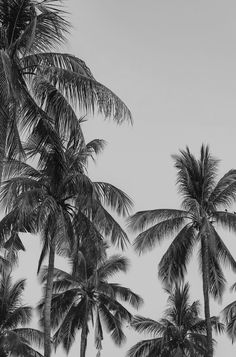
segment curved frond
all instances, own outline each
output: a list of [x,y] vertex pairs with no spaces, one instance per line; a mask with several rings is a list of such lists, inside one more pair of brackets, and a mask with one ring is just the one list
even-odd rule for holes
[[147,356],[152,357],[160,355],[162,350],[163,345],[162,340],[161,338],[154,338],[156,339],[143,340],[139,342],[130,348],[126,356],[129,357],[142,357]]
[[123,216],[128,216],[129,212],[133,205],[132,201],[125,192],[110,184],[105,182],[93,182],[93,184],[95,191],[102,203],[106,206],[110,208],[116,213]]
[[127,272],[129,265],[129,261],[126,257],[118,255],[114,255],[100,263],[96,273],[100,280],[107,279],[120,272]]
[[59,328],[56,332],[53,338],[55,349],[58,345],[62,343],[63,347],[67,353],[68,353],[71,347],[73,342],[74,342],[76,331],[81,328],[84,321],[86,321],[87,315],[87,309],[85,300],[81,300],[77,305],[78,306],[72,306],[65,316]]
[[44,335],[42,331],[36,329],[30,328],[18,328],[13,330],[19,337],[25,340],[27,340],[27,343],[31,345],[32,344],[38,347],[38,348],[42,348],[44,343]]
[[214,212],[213,217],[217,224],[220,224],[223,228],[227,228],[230,231],[236,232],[236,214],[231,213],[224,211],[216,211],[218,212]]
[[140,316],[135,316],[132,320],[131,325],[137,332],[141,333],[145,333],[152,334],[152,335],[157,336],[162,333],[165,328],[161,323],[151,319]]
[[40,72],[42,67],[55,67],[67,70],[87,76],[93,78],[93,76],[90,70],[87,66],[84,61],[70,54],[64,53],[43,52],[29,55],[22,58],[21,61],[22,66],[27,70],[30,69],[34,73]]
[[223,241],[214,228],[215,227],[212,227],[213,229],[215,241],[215,248],[216,254],[220,261],[226,265],[227,265],[235,271],[236,271],[236,262],[230,251],[226,246]]
[[234,342],[236,338],[236,301],[233,301],[233,302],[229,304],[224,308],[222,312],[224,321],[225,321],[226,325],[226,331],[228,335],[232,340],[232,342]]
[[192,225],[185,225],[182,229],[177,235],[163,256],[159,264],[159,276],[162,280],[164,282],[168,285],[170,283],[183,278],[186,271],[187,265],[191,256],[193,249],[194,245],[196,242],[196,237],[195,230]]
[[[144,301],[143,301],[142,297],[141,297],[133,292],[131,289],[124,287],[118,284],[113,283],[109,283],[107,284],[110,289],[112,289],[112,295],[113,295],[120,300],[126,302],[132,306],[136,309],[137,309],[142,305]],[[99,287],[100,289],[100,284]]]
[[68,101],[77,102],[81,110],[85,111],[85,113],[94,113],[96,106],[99,113],[103,115],[106,118],[113,118],[119,124],[126,120],[132,123],[132,117],[130,112],[126,105],[110,90],[106,87],[92,78],[86,76],[66,69],[60,69],[55,67],[53,68],[48,68],[42,71],[42,75],[50,82],[60,90]]
[[109,239],[112,244],[117,246],[121,248],[122,250],[126,247],[129,242],[128,236],[119,224],[111,215],[102,205],[100,202],[96,201],[91,204],[95,206],[90,210],[93,215],[95,216],[92,217],[92,222],[95,226],[98,231],[107,238]]
[[209,198],[209,201],[215,206],[213,207],[222,206],[228,206],[235,200],[236,196],[236,170],[230,170],[220,179],[211,194]]
[[211,253],[209,253],[209,282],[210,284],[209,288],[210,292],[214,298],[216,298],[221,299],[223,295],[225,289],[226,281],[222,270],[219,263],[214,255],[211,255]]
[[126,338],[122,330],[122,325],[120,319],[113,315],[105,305],[101,304],[99,306],[100,317],[101,316],[104,323],[114,343],[119,346],[123,344],[125,342]]
[[178,218],[170,218],[156,224],[150,228],[139,234],[136,238],[133,244],[136,251],[140,254],[152,249],[156,244],[160,242],[167,236],[169,236],[179,230],[183,226],[185,222],[185,218],[181,217],[176,217]]
[[13,329],[17,327],[19,324],[23,326],[27,325],[30,322],[32,314],[32,308],[27,306],[21,306],[23,307],[18,307],[13,310],[9,315],[4,323],[4,327],[9,329]]
[[135,232],[142,230],[140,231],[142,231],[146,229],[152,225],[162,221],[167,220],[178,218],[187,218],[188,216],[188,212],[180,210],[172,209],[154,209],[156,210],[141,211],[136,213],[128,218],[128,225],[129,229]]

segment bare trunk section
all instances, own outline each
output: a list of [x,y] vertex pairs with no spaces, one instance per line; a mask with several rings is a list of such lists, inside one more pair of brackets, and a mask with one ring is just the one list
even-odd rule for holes
[[52,239],[51,241],[49,255],[48,273],[47,277],[46,288],[45,298],[44,309],[44,357],[50,357],[51,355],[51,302],[52,298],[53,278],[54,269],[55,251],[55,239]]
[[[9,117],[8,112],[4,110],[0,104],[0,107],[0,149],[0,186],[1,188],[3,170],[5,155],[6,157],[6,148],[7,132],[7,128],[8,124],[6,121],[7,117]],[[1,97],[0,99],[1,101]]]
[[87,334],[88,336],[87,326],[85,323],[82,328],[81,335],[80,352],[80,357],[85,357],[86,353],[87,343]]
[[210,312],[209,291],[209,264],[208,247],[208,243],[207,236],[204,232],[201,237],[202,247],[202,264],[203,284],[204,306],[205,318],[206,322],[207,338],[207,352],[206,357],[213,357],[213,347],[212,332],[212,328],[210,316]]

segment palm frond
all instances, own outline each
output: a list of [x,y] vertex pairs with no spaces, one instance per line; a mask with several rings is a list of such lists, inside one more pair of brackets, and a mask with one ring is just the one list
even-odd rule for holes
[[78,103],[80,109],[86,113],[94,113],[96,106],[99,113],[103,115],[106,118],[113,118],[119,124],[126,120],[132,123],[132,117],[130,112],[126,105],[110,90],[106,87],[92,78],[88,77],[79,73],[74,72],[64,69],[55,68],[48,68],[42,71],[42,75],[57,88],[61,91],[67,100]]
[[104,323],[113,341],[116,345],[120,346],[125,342],[126,338],[122,330],[122,326],[120,320],[113,315],[106,307],[105,305],[101,304],[100,304],[99,308],[100,316],[101,316]]
[[100,263],[96,273],[99,278],[99,279],[104,280],[102,279],[107,279],[120,272],[127,272],[129,266],[129,262],[127,258],[123,256],[118,255],[114,255]]
[[196,242],[196,237],[194,227],[191,225],[185,225],[177,235],[172,242],[166,252],[163,256],[159,264],[159,273],[158,271],[159,276],[162,280],[167,286],[171,283],[179,279],[183,279],[185,273],[187,268],[188,263],[192,253],[194,245]]
[[224,211],[217,211],[216,213],[215,211],[213,217],[217,224],[220,224],[223,228],[227,228],[230,231],[236,232],[236,215],[232,213]]
[[100,202],[96,201],[91,204],[95,207],[91,207],[91,211],[94,215],[93,219],[92,217],[92,222],[100,233],[110,240],[111,244],[120,247],[123,251],[129,242],[128,236],[119,224],[111,215],[102,205]]
[[163,326],[161,323],[149,318],[147,318],[140,316],[135,316],[132,320],[131,325],[135,330],[136,331],[140,333],[146,333],[150,334],[154,336],[158,336],[159,334],[163,332]]
[[30,328],[17,328],[12,331],[14,332],[21,338],[28,341],[26,342],[31,345],[32,344],[38,347],[38,348],[42,348],[43,346],[44,340],[44,336],[42,331],[36,329]]
[[[112,295],[113,295],[120,300],[126,302],[132,306],[136,309],[137,309],[142,305],[144,301],[143,301],[142,297],[141,297],[133,292],[132,290],[126,287],[124,287],[118,284],[113,283],[109,283],[107,284],[112,290]],[[99,289],[100,287],[102,285],[99,285]]]
[[160,338],[154,338],[156,339],[143,340],[139,342],[130,348],[126,356],[129,357],[142,357],[147,356],[152,357],[157,356],[161,354],[162,346],[163,348],[162,339]]
[[128,216],[129,212],[133,205],[132,201],[123,191],[112,185],[108,183],[104,182],[93,182],[93,186],[95,190],[95,191],[102,203],[106,206],[110,208],[116,213],[123,216]]
[[141,211],[136,213],[128,218],[128,226],[132,231],[136,232],[141,230],[142,231],[148,228],[152,225],[162,221],[165,220],[177,218],[187,218],[188,216],[188,212],[180,210],[170,209],[154,209],[156,210]]
[[209,288],[210,292],[214,298],[216,298],[221,299],[223,295],[225,289],[226,281],[222,270],[219,263],[214,255],[209,254],[209,281],[210,285]]
[[223,241],[214,228],[213,226],[212,228],[214,233],[215,243],[215,249],[217,256],[221,262],[233,269],[233,271],[236,271],[236,262],[230,251],[224,243]]
[[183,226],[185,222],[185,218],[181,217],[175,217],[177,218],[172,218],[164,220],[163,221],[156,224],[150,228],[139,234],[136,238],[133,244],[136,251],[140,254],[152,249],[156,244],[161,242],[166,236],[169,236],[179,230]]
[[215,185],[215,181],[217,170],[217,166],[218,160],[216,159],[210,154],[208,146],[202,145],[199,160],[197,160],[187,146],[186,150],[182,150],[179,155],[173,155],[175,166],[178,170],[177,175],[177,184],[180,192],[184,198],[191,198],[196,199],[199,203],[202,202],[202,199],[208,199],[209,195],[211,194],[212,190]]
[[212,203],[214,207],[221,206],[228,206],[235,200],[236,190],[236,170],[230,170],[220,179],[211,194],[208,200]]
[[64,318],[59,328],[56,332],[53,338],[55,349],[61,343],[66,352],[68,353],[70,349],[73,342],[74,342],[76,330],[81,328],[83,322],[86,318],[87,310],[85,303],[86,304],[85,300],[81,300],[77,305],[78,306],[72,306]]
[[21,63],[25,70],[29,69],[36,74],[41,72],[41,68],[46,67],[55,67],[71,71],[80,74],[84,75],[90,78],[94,78],[90,70],[87,66],[84,61],[70,54],[64,53],[41,52],[43,53],[37,53],[26,56],[21,59]]
[[32,314],[32,308],[27,306],[23,306],[21,307],[15,308],[9,315],[7,319],[4,324],[4,327],[9,329],[13,329],[17,327],[16,326],[20,324],[20,325],[24,326],[28,324],[30,322]]

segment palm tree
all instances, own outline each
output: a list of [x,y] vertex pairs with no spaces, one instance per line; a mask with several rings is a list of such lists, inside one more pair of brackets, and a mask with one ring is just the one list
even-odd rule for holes
[[207,325],[208,351],[207,357],[213,356],[212,331],[210,319],[209,293],[215,297],[222,297],[225,285],[225,278],[222,269],[222,264],[228,265],[236,272],[236,263],[234,258],[215,229],[215,223],[236,232],[236,215],[227,211],[226,208],[236,199],[236,170],[230,170],[216,183],[216,177],[218,165],[218,161],[211,155],[207,146],[202,145],[199,159],[195,158],[188,148],[179,154],[174,156],[175,166],[177,170],[177,184],[179,192],[182,197],[182,209],[157,209],[138,212],[130,218],[130,227],[135,231],[142,231],[135,240],[134,245],[137,252],[142,253],[153,248],[155,244],[162,241],[165,237],[177,234],[159,263],[159,276],[167,286],[178,279],[183,277],[195,246],[200,244],[200,265],[202,273],[205,317]]
[[59,0],[1,0],[0,5],[0,132],[0,178],[2,173],[2,166],[3,158],[7,156],[23,155],[24,151],[21,142],[20,129],[30,130],[38,124],[45,133],[48,122],[64,135],[75,127],[77,120],[72,104],[78,104],[80,109],[85,113],[94,112],[96,107],[105,118],[113,117],[118,124],[125,120],[131,121],[131,113],[123,102],[110,90],[95,80],[90,70],[82,60],[70,54],[53,52],[64,40],[69,28],[69,24],[65,19]]
[[[199,301],[190,302],[189,293],[189,284],[179,285],[181,284],[176,284],[173,290],[166,290],[169,295],[168,300],[168,307],[165,311],[164,316],[161,320],[157,321],[147,318],[139,316],[133,317],[132,326],[136,331],[150,334],[154,337],[151,339],[140,341],[129,350],[127,356],[130,357],[150,357],[154,356],[163,357],[182,357],[186,356],[205,357],[207,352],[206,322],[199,317],[200,309],[200,305]],[[211,317],[211,325],[215,328],[216,332],[222,332],[225,326],[215,317]]]
[[126,215],[131,205],[131,201],[126,194],[117,188],[109,184],[101,182],[92,182],[86,174],[85,166],[87,158],[94,152],[98,152],[103,143],[99,141],[95,141],[84,147],[82,139],[81,148],[80,152],[72,139],[63,145],[53,129],[43,140],[36,129],[31,136],[26,147],[26,151],[29,156],[37,154],[39,161],[37,169],[21,161],[12,160],[6,165],[4,175],[10,178],[2,184],[2,203],[6,205],[9,212],[3,220],[0,229],[1,242],[4,242],[12,231],[40,232],[43,243],[43,247],[39,261],[38,272],[46,255],[49,255],[47,282],[45,291],[44,330],[45,357],[49,357],[51,352],[51,344],[50,335],[51,325],[50,320],[53,274],[55,253],[61,254],[66,245],[72,246],[73,242],[73,225],[72,216],[80,225],[83,219],[90,223],[92,218],[95,228],[110,238],[112,243],[124,245],[128,239],[126,234],[109,212],[105,209],[104,205],[109,207],[119,215]]
[[[229,337],[231,338],[232,342],[233,343],[234,343],[236,335],[236,301],[233,301],[233,302],[229,304],[222,310],[224,321],[226,325],[226,331]],[[234,283],[231,288],[231,291],[235,291],[236,287],[236,284]]]
[[25,280],[20,280],[14,283],[13,283],[9,274],[3,273],[0,279],[0,356],[5,357],[11,355],[19,357],[42,357],[42,355],[31,347],[31,344],[35,344],[40,349],[43,345],[43,333],[38,330],[26,327],[25,326],[31,321],[32,308],[26,305],[22,305],[22,295],[25,285]]
[[[97,356],[100,356],[100,350],[102,349],[103,331],[103,326],[105,326],[115,344],[120,345],[125,341],[125,336],[123,332],[123,327],[124,323],[130,322],[132,315],[121,303],[123,301],[135,308],[138,308],[142,302],[141,298],[129,289],[118,284],[109,282],[109,279],[119,272],[126,272],[128,267],[128,260],[122,256],[114,255],[109,258],[99,258],[89,261],[87,254],[91,252],[83,250],[83,259],[77,255],[77,262],[74,261],[73,269],[72,273],[68,273],[59,269],[54,269],[54,276],[52,306],[52,326],[56,331],[54,337],[54,343],[56,349],[60,343],[68,354],[75,339],[76,331],[81,330],[80,357],[85,357],[87,344],[87,338],[89,331],[89,324],[90,322],[95,330],[95,344],[98,351]],[[41,278],[45,280],[47,273],[47,268]],[[44,305],[44,301],[42,301],[38,308],[42,310]]]

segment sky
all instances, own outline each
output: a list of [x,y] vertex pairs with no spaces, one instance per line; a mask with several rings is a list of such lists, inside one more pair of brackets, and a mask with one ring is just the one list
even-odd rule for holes
[[[235,150],[236,112],[236,2],[232,0],[93,0],[67,0],[65,2],[73,28],[64,50],[82,58],[90,68],[96,79],[111,89],[122,98],[132,111],[134,126],[126,124],[118,127],[113,121],[105,121],[101,118],[88,116],[83,128],[87,139],[101,138],[107,140],[107,146],[104,152],[90,169],[90,174],[92,178],[109,182],[119,187],[131,196],[134,201],[134,211],[157,208],[178,208],[180,203],[175,183],[176,175],[171,156],[188,145],[194,153],[198,154],[202,143],[209,144],[212,152],[220,161],[219,175],[236,166]],[[121,275],[118,280],[144,297],[145,303],[138,313],[159,320],[165,307],[166,297],[157,276],[157,264],[168,246],[169,240],[143,256],[138,257],[130,247],[125,253],[131,260],[131,267],[128,275]],[[38,238],[26,237],[24,241],[28,251],[21,255],[17,276],[28,278],[26,300],[33,304],[39,300],[41,292],[36,277],[36,262],[39,255],[40,247]],[[106,334],[103,345],[102,357],[123,357],[131,345],[147,336],[138,335],[127,328],[127,343],[121,348],[115,347]],[[196,259],[189,266],[188,278],[191,288],[191,298],[203,301],[201,279]],[[215,356],[220,357],[223,353],[229,357],[234,357],[236,348],[227,337],[220,337]],[[218,314],[226,304],[236,298],[227,291],[221,304],[212,301],[212,314]],[[236,236],[221,232],[235,257],[236,257]],[[75,357],[79,356],[79,337],[68,356]],[[91,335],[88,348],[88,357],[96,356]],[[236,280],[232,272],[227,271],[229,286]],[[60,350],[56,355],[61,357],[65,354]],[[129,233],[131,242],[135,237]],[[61,266],[66,263],[58,261]]]

